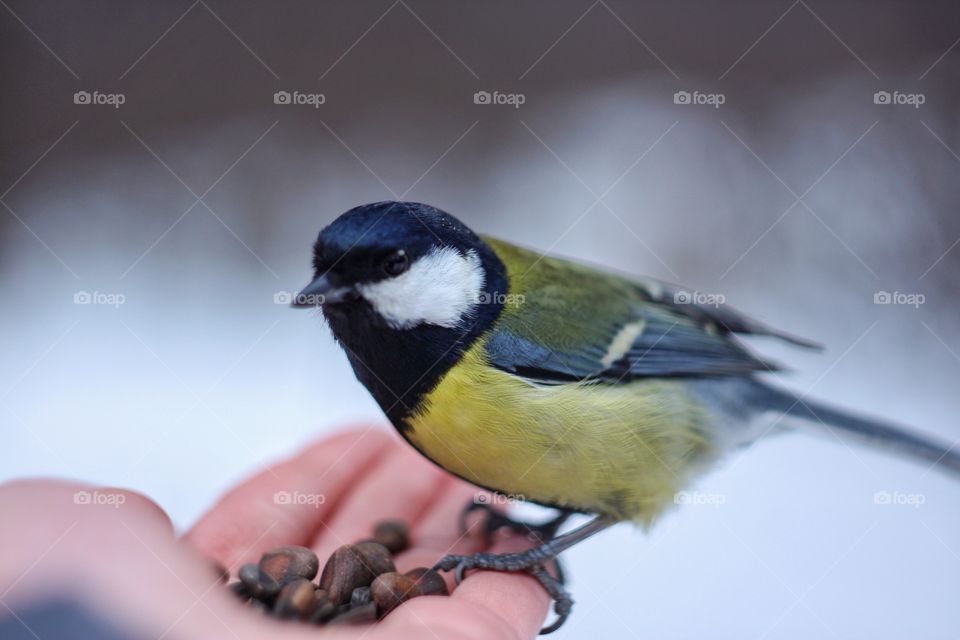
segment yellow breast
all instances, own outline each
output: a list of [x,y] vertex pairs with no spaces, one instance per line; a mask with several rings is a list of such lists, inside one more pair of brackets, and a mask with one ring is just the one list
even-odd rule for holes
[[674,495],[714,457],[714,451],[704,433],[708,417],[698,401],[688,394],[680,380],[641,380],[624,384],[580,383],[537,386],[486,364],[484,339],[478,341],[427,396],[416,414],[407,419],[407,438],[423,453],[448,470],[476,484],[544,504],[570,508],[648,524],[674,500]]

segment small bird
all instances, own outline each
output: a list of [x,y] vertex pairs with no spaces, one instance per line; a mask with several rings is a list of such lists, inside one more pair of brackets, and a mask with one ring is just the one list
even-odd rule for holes
[[[858,416],[811,401],[762,381],[758,375],[778,367],[749,351],[735,336],[768,336],[810,349],[818,345],[766,326],[725,305],[700,304],[690,290],[651,279],[628,278],[477,235],[450,214],[429,205],[409,202],[379,202],[350,209],[321,231],[313,249],[314,280],[296,296],[294,307],[319,307],[357,375],[404,439],[435,464],[477,486],[557,509],[558,517],[540,526],[530,525],[541,543],[525,553],[444,556],[436,568],[462,575],[467,569],[525,571],[537,578],[554,599],[558,621],[541,632],[556,630],[570,612],[573,603],[561,580],[545,569],[560,552],[617,522],[628,521],[647,527],[677,501],[676,495],[727,453],[767,436],[805,425],[850,436],[926,462],[930,466],[960,475],[960,456],[948,446],[891,424]],[[558,528],[574,512],[594,515],[588,523],[558,536]],[[491,512],[487,528],[527,526]]]

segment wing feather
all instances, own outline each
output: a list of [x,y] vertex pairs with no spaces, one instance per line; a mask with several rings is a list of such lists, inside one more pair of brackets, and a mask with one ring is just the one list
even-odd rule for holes
[[687,298],[677,286],[650,280],[632,280],[578,264],[541,255],[498,240],[486,239],[507,267],[511,298],[489,335],[486,347],[492,365],[539,383],[563,383],[590,380],[622,382],[644,377],[712,376],[746,376],[758,371],[775,370],[779,367],[752,354],[734,335],[739,334],[772,336],[809,348],[814,344],[770,328],[724,305],[686,304]]

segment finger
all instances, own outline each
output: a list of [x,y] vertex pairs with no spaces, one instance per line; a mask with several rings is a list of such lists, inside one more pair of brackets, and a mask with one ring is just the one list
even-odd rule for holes
[[[28,480],[0,484],[0,513],[15,515],[15,526],[0,527],[0,546],[5,552],[0,559],[0,617],[21,611],[52,607],[56,616],[79,612],[86,627],[98,623],[117,631],[118,636],[144,638],[213,638],[230,637],[240,640],[266,640],[278,637],[276,623],[241,608],[219,583],[204,559],[175,539],[169,517],[153,502],[137,492],[110,488],[96,488],[64,481]],[[305,640],[316,637],[316,631],[306,628],[285,633],[286,640]],[[37,636],[24,622],[24,638]]]
[[[396,562],[399,571],[406,571],[418,567],[431,567],[443,556],[449,554],[469,554],[485,549],[484,537],[478,529],[478,520],[470,523],[471,528],[465,533],[461,532],[459,522],[461,513],[475,495],[481,492],[478,488],[462,480],[452,477],[447,479],[440,495],[412,530],[412,548],[397,557]],[[448,587],[453,588],[452,577],[448,576]]]
[[[545,614],[546,599],[537,593],[538,584],[528,585],[529,577],[513,574],[502,577],[508,580],[518,580],[520,585],[507,582],[508,588],[524,590],[524,598],[505,607],[495,599],[487,598],[483,590],[505,588],[500,582],[484,585],[480,590],[474,585],[463,595],[456,595],[480,575],[474,573],[459,587],[455,588],[452,573],[443,573],[453,597],[424,597],[412,599],[396,609],[377,625],[369,640],[430,637],[451,638],[532,638],[538,631]],[[459,479],[450,478],[438,498],[413,529],[413,547],[396,558],[398,571],[407,571],[416,567],[431,567],[443,556],[450,553],[468,554],[484,550],[486,537],[479,530],[480,518],[472,519],[466,536],[460,530],[459,519],[463,510],[482,490]],[[516,537],[494,548],[498,551],[509,549],[518,550],[530,546],[522,538]]]
[[388,435],[374,428],[352,430],[323,440],[295,456],[262,472],[230,491],[196,524],[184,539],[202,553],[217,560],[232,571],[245,562],[255,561],[264,552],[276,546],[292,544],[309,545],[322,522],[333,517],[341,498],[392,445]]
[[[371,639],[406,637],[481,638],[510,638],[527,639],[536,637],[543,623],[549,604],[549,599],[542,587],[536,580],[526,574],[479,571],[470,574],[460,586],[456,587],[450,597],[422,597],[409,600],[389,614],[374,630],[380,634]],[[495,553],[507,553],[529,548],[529,542],[517,535],[509,535],[490,549]],[[426,550],[415,550],[404,556],[403,562]]]
[[[537,580],[526,574],[489,571],[477,571],[469,574],[462,584],[458,586],[452,595],[452,599],[480,607],[495,614],[506,622],[522,638],[532,638],[538,633],[546,616],[551,599]],[[498,541],[490,551],[494,553],[508,553],[520,551],[530,548],[530,542],[522,536],[512,534]]]
[[124,524],[123,530],[116,532],[120,537],[127,537],[141,530],[148,531],[151,536],[173,539],[173,527],[169,517],[156,503],[140,493],[118,488],[98,488],[68,481],[29,479],[0,484],[0,513],[11,515],[10,526],[0,527],[0,548],[18,551],[5,554],[0,565],[0,585],[4,584],[7,578],[30,565],[44,552],[62,545],[78,545],[78,540],[84,540],[93,553],[101,549],[110,549],[112,537],[97,534],[97,528],[103,523],[115,525]]
[[413,524],[426,512],[447,481],[446,474],[406,444],[398,442],[390,447],[386,455],[345,495],[339,508],[333,517],[323,522],[312,545],[321,561],[325,561],[335,549],[342,545],[370,537],[377,522],[388,519],[397,519]]

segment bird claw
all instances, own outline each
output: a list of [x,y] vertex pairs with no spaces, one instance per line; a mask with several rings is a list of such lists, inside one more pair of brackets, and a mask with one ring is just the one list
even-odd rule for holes
[[[484,569],[505,572],[526,572],[537,580],[555,602],[554,610],[558,617],[552,624],[542,629],[541,634],[551,633],[560,627],[569,615],[574,601],[564,588],[560,577],[553,577],[545,567],[551,563],[555,563],[557,555],[585,539],[611,526],[615,521],[607,517],[598,516],[570,532],[559,535],[555,535],[538,546],[519,553],[494,554],[490,553],[478,553],[471,555],[445,555],[433,568],[437,571],[450,571],[455,569],[458,582],[462,579],[464,572],[471,569]],[[569,513],[563,513],[550,523],[557,529]]]
[[472,555],[451,555],[445,556],[433,566],[435,571],[453,571],[457,586],[463,581],[465,572],[474,569],[514,572],[525,571],[537,580],[554,601],[554,609],[558,619],[542,629],[539,634],[546,635],[560,628],[569,616],[573,606],[573,599],[563,586],[562,573],[555,577],[549,573],[543,564],[532,563],[526,554],[502,554],[479,553]]
[[542,628],[538,634],[547,635],[559,629],[565,622],[571,613],[574,602],[570,593],[564,589],[562,581],[550,574],[543,565],[536,565],[528,570],[531,575],[537,579],[554,601],[554,611],[557,617],[551,624]]
[[486,568],[497,570],[492,565],[497,556],[487,553],[483,554],[479,553],[471,556],[461,555],[449,555],[445,556],[433,566],[433,571],[454,571],[455,584],[459,585],[462,581],[466,571],[475,568]]
[[[468,518],[474,511],[483,511],[483,518],[481,524],[484,541],[487,546],[492,545],[492,536],[502,528],[525,536],[533,542],[540,544],[548,542],[556,536],[559,529],[570,516],[570,512],[561,510],[554,518],[543,523],[531,523],[514,519],[487,503],[474,500],[467,504],[461,513],[459,521],[461,535],[469,534]],[[559,559],[554,559],[557,577],[561,584],[565,583],[565,573]],[[464,570],[458,570],[458,575],[463,575]]]

